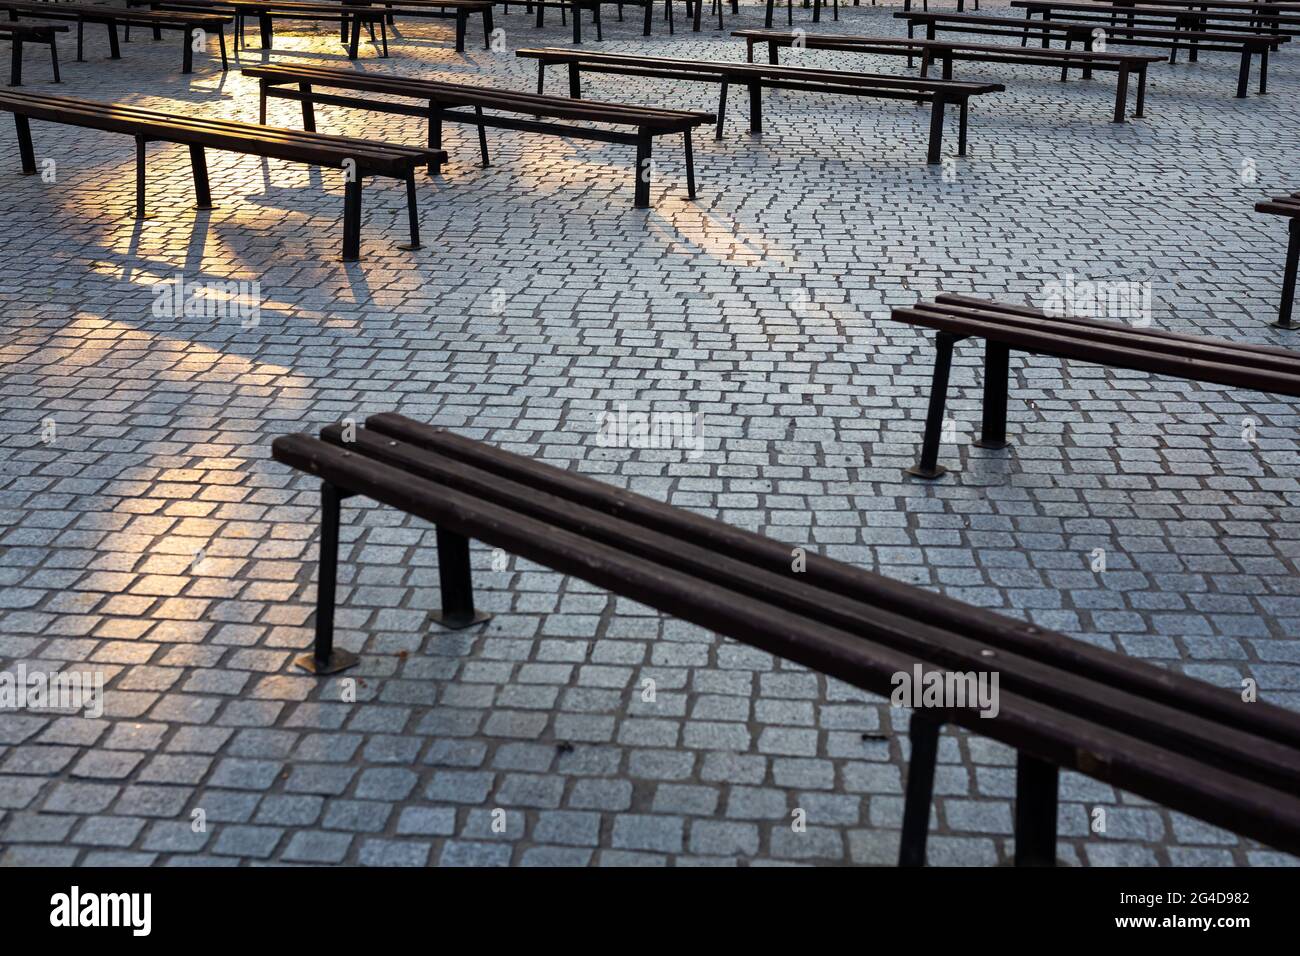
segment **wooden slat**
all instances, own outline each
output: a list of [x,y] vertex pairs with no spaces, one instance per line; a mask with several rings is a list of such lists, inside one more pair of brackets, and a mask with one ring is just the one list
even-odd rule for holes
[[1147,327],[1139,328],[1096,319],[1068,315],[1053,316],[1037,308],[979,298],[962,294],[942,293],[935,298],[935,305],[970,310],[981,317],[1016,316],[1042,320],[1054,328],[1065,325],[1085,331],[1094,331],[1116,337],[1117,342],[1136,338],[1155,340],[1154,347],[1192,356],[1221,356],[1237,352],[1241,361],[1283,372],[1300,373],[1300,352],[1275,346],[1250,344],[1216,337],[1174,332]]
[[965,52],[1004,55],[1010,59],[1039,59],[1055,61],[1154,63],[1165,61],[1164,55],[1109,51],[1103,52],[1072,49],[1028,47],[938,39],[933,40],[839,34],[796,34],[792,32],[758,29],[732,31],[732,37],[751,38],[762,41],[775,40],[781,45],[790,46],[798,41],[807,48],[850,51],[888,48],[949,51],[959,54]]
[[1032,36],[1045,30],[1055,33],[1101,29],[1107,33],[1107,43],[1131,42],[1139,46],[1142,39],[1175,40],[1181,45],[1186,41],[1198,40],[1200,50],[1214,50],[1213,43],[1221,43],[1237,51],[1244,45],[1258,48],[1278,46],[1290,39],[1285,35],[1265,34],[1222,33],[1211,31],[1188,31],[1154,27],[1130,27],[1103,22],[1088,22],[1080,20],[1052,20],[994,17],[981,15],[899,12],[893,16],[921,23],[952,24],[996,28],[1003,33],[1019,33],[1027,28]]

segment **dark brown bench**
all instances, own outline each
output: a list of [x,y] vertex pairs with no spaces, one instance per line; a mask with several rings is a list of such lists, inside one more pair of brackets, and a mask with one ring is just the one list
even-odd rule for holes
[[[441,147],[443,121],[467,123],[477,127],[483,167],[490,165],[485,127],[519,130],[636,146],[634,204],[638,209],[650,206],[652,142],[657,136],[680,134],[684,137],[688,196],[696,197],[691,129],[714,122],[712,114],[594,101],[582,101],[509,90],[328,68],[271,65],[245,68],[242,74],[260,80],[261,118],[265,123],[267,98],[282,98],[301,102],[305,129],[315,130],[314,105],[322,104],[425,118],[428,124],[428,141],[431,147]],[[370,94],[366,97],[320,92],[320,88]],[[406,103],[375,99],[373,93],[416,102]],[[438,163],[430,165],[430,175],[437,171]]]
[[118,27],[143,26],[153,29],[155,38],[159,38],[162,29],[182,32],[182,73],[191,73],[193,66],[194,40],[196,32],[215,31],[219,39],[222,70],[228,70],[224,28],[233,19],[228,15],[199,12],[174,11],[170,12],[134,10],[105,5],[34,2],[23,0],[3,0],[0,4],[0,11],[6,11],[11,22],[24,18],[66,20],[75,21],[77,28],[77,61],[84,61],[84,24],[102,24],[106,27],[110,48],[110,59],[121,59]]
[[543,91],[546,66],[563,65],[568,67],[570,97],[581,96],[580,73],[588,72],[715,83],[721,85],[715,138],[721,138],[725,121],[727,94],[731,85],[744,85],[749,91],[750,133],[762,133],[762,89],[775,89],[901,100],[932,105],[927,157],[928,164],[940,164],[945,108],[952,104],[959,108],[959,156],[966,156],[969,98],[1005,90],[1002,84],[916,79],[887,75],[715,61],[701,61],[658,57],[595,53],[559,48],[518,49],[517,56],[538,60],[538,92]]
[[152,141],[188,145],[198,209],[212,208],[205,153],[208,148],[345,170],[343,260],[359,259],[362,188],[366,177],[382,176],[400,179],[406,183],[411,249],[420,248],[414,174],[415,167],[447,158],[442,150],[394,145],[385,143],[148,110],[126,104],[0,91],[0,109],[14,115],[24,176],[38,172],[29,121],[36,120],[133,136],[136,144],[136,217],[145,217],[145,175],[146,145]]
[[1093,69],[1118,73],[1113,122],[1124,122],[1130,74],[1138,77],[1134,116],[1143,117],[1148,65],[1164,60],[1160,55],[1124,52],[1026,48],[1010,45],[988,44],[936,39],[932,40],[833,34],[804,34],[792,32],[752,29],[732,32],[732,36],[744,39],[747,45],[747,59],[752,62],[756,45],[766,45],[770,64],[778,64],[778,49],[791,47],[886,56],[906,56],[911,67],[913,57],[921,60],[921,77],[929,76],[929,67],[936,61],[942,65],[942,79],[952,79],[954,60],[1059,68],[1064,82],[1071,68],[1079,69],[1087,79]]
[[11,44],[11,73],[10,86],[22,86],[22,69],[23,51],[26,44],[48,45],[50,50],[53,78],[53,82],[59,83],[60,79],[56,40],[57,33],[69,30],[65,25],[47,25],[9,22],[0,24],[0,39],[7,39]]
[[1103,36],[1108,51],[1114,45],[1166,48],[1170,50],[1169,62],[1176,62],[1179,49],[1206,51],[1232,52],[1241,55],[1236,96],[1243,99],[1248,95],[1249,77],[1252,58],[1258,56],[1260,62],[1259,93],[1267,93],[1268,54],[1289,38],[1271,34],[1238,34],[1213,31],[1194,31],[1133,26],[1114,26],[1107,22],[1083,22],[1071,20],[1032,20],[1002,17],[906,12],[901,12],[894,15],[907,21],[909,38],[917,26],[925,27],[927,39],[935,39],[938,32],[1008,37],[1018,39],[1027,44],[1029,39],[1039,39],[1043,48],[1049,48],[1051,40],[1063,40],[1068,48],[1077,43],[1090,52],[1098,36]]
[[1052,865],[1056,859],[1059,770],[1074,771],[1289,852],[1300,851],[1300,715],[1286,710],[1087,643],[845,564],[610,485],[390,413],[369,417],[362,428],[329,425],[318,438],[299,433],[274,439],[272,458],[320,482],[321,522],[314,647],[296,663],[316,675],[334,674],[357,663],[357,654],[334,645],[342,501],[361,496],[435,525],[442,608],[431,617],[446,628],[470,627],[489,618],[475,605],[469,544],[473,539],[870,692],[890,698],[903,681],[984,682],[997,689],[984,700],[909,697],[911,749],[899,859],[904,866],[924,864],[938,741],[946,722],[1016,749],[1015,860],[1022,865]]
[[1289,236],[1286,255],[1281,299],[1276,327],[1289,330],[1298,327],[1292,323],[1292,314],[1296,288],[1297,268],[1300,263],[1300,192],[1285,196],[1281,196],[1256,203],[1255,211],[1285,217],[1289,220],[1288,231]]
[[1013,350],[1300,398],[1300,352],[1202,336],[1186,335],[1066,315],[1050,315],[1042,310],[947,293],[912,307],[892,309],[892,320],[935,330],[936,357],[920,461],[906,473],[930,481],[946,474],[938,459],[954,345],[968,337],[985,340],[982,428],[977,447],[1007,448],[1006,428],[1010,354]]

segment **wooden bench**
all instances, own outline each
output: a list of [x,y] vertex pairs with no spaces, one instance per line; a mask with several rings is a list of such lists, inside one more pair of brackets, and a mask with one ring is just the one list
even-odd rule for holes
[[[268,97],[301,101],[305,129],[315,130],[314,105],[322,104],[427,118],[429,147],[441,148],[443,121],[467,123],[478,127],[482,166],[489,166],[485,126],[636,146],[634,203],[637,208],[649,208],[652,174],[651,152],[655,136],[683,134],[689,198],[696,198],[691,132],[694,127],[713,123],[712,114],[573,99],[514,91],[328,68],[269,65],[243,69],[243,75],[260,80],[261,116],[264,123]],[[318,88],[337,89],[369,95],[355,96],[321,93]],[[374,99],[375,94],[417,101],[413,104]],[[437,173],[439,163],[430,164],[429,174]],[[592,123],[625,128],[604,129]]]
[[14,114],[23,174],[34,175],[37,171],[29,120],[37,120],[133,136],[136,144],[136,217],[145,217],[145,165],[147,144],[154,141],[188,145],[198,209],[212,208],[205,154],[207,148],[345,170],[343,260],[359,259],[362,188],[366,177],[385,176],[405,181],[411,242],[406,248],[420,248],[414,177],[415,167],[447,158],[441,150],[394,145],[347,137],[334,136],[149,110],[126,104],[0,91],[0,110]]
[[1298,327],[1291,321],[1296,288],[1297,268],[1300,263],[1300,193],[1295,193],[1288,196],[1281,196],[1257,203],[1254,209],[1258,212],[1286,217],[1289,221],[1288,232],[1289,236],[1285,263],[1282,293],[1278,321],[1274,323],[1276,327],[1290,330]]
[[588,72],[706,82],[721,85],[715,138],[721,138],[725,120],[728,87],[734,84],[749,88],[750,133],[762,133],[762,89],[775,89],[893,99],[932,104],[927,163],[940,164],[945,109],[949,104],[959,106],[959,156],[966,156],[969,99],[976,95],[1004,91],[1002,84],[916,79],[885,75],[714,61],[701,61],[647,56],[589,53],[561,48],[518,49],[517,56],[538,60],[538,93],[543,91],[546,65],[568,66],[570,97],[581,96],[580,74]]
[[[1037,14],[1047,20],[1066,21],[1076,20],[1114,25],[1155,27],[1195,33],[1205,31],[1292,36],[1296,35],[1300,18],[1293,14],[1213,10],[1199,7],[1176,7],[1142,2],[1118,4],[1103,2],[1075,2],[1071,0],[1028,0],[1010,3],[1010,7],[1025,9],[1026,20]],[[1196,62],[1197,45],[1194,40],[1189,46],[1189,60]]]
[[[410,17],[455,20],[455,50],[464,52],[469,17],[476,13],[482,17],[485,47],[489,46],[493,29],[493,3],[488,0],[438,0],[437,4],[401,3],[391,7],[350,0],[344,3],[316,2],[309,0],[127,0],[128,4],[168,10],[227,10],[236,17],[236,46],[243,49],[244,18],[254,18],[258,21],[262,50],[272,50],[275,19],[340,23],[340,40],[348,47],[350,59],[357,59],[361,26],[367,26],[372,40],[381,44],[381,56],[388,57],[387,26],[395,15]],[[380,28],[381,40],[375,38],[375,26]]]
[[475,540],[873,693],[890,697],[904,679],[998,679],[996,694],[980,702],[947,695],[937,707],[912,699],[911,750],[899,860],[905,866],[923,864],[940,728],[947,722],[1016,749],[1015,859],[1019,865],[1055,863],[1059,769],[1072,770],[1291,853],[1300,849],[1300,715],[1261,701],[1245,704],[1238,694],[1030,624],[971,606],[613,486],[389,413],[369,417],[363,427],[328,425],[319,439],[305,434],[281,436],[271,444],[274,460],[320,480],[321,519],[314,647],[297,665],[322,676],[356,665],[357,655],[334,645],[342,500],[358,495],[435,524],[442,607],[431,616],[444,627],[463,628],[488,620],[474,600],[469,541]]
[[56,41],[57,34],[69,30],[65,25],[45,25],[9,22],[0,24],[0,39],[7,39],[11,44],[11,73],[10,86],[22,86],[22,68],[23,52],[25,44],[49,45],[54,82],[59,84],[60,80]]
[[892,310],[892,320],[936,330],[936,357],[920,461],[907,474],[926,480],[939,479],[947,470],[937,463],[954,344],[968,337],[985,340],[982,428],[977,447],[1007,448],[1006,425],[1010,350],[1151,373],[1293,397],[1300,397],[1300,353],[1202,336],[1179,334],[1066,315],[959,295],[944,294],[932,302]]
[[133,25],[151,27],[157,39],[163,29],[183,32],[182,55],[182,73],[192,73],[195,32],[215,31],[219,37],[222,71],[227,70],[228,66],[224,32],[224,26],[233,19],[227,15],[197,12],[171,12],[130,10],[112,6],[3,0],[0,4],[0,11],[7,11],[10,21],[17,21],[21,18],[50,19],[75,21],[77,28],[77,62],[84,61],[83,27],[87,23],[105,24],[110,47],[110,59],[120,59],[118,25],[128,28]]
[[1049,67],[1061,69],[1061,80],[1065,81],[1071,68],[1079,69],[1087,79],[1093,69],[1118,73],[1113,122],[1124,123],[1130,74],[1138,79],[1134,117],[1143,117],[1148,65],[1164,60],[1160,55],[1121,52],[1026,48],[1007,45],[973,43],[953,40],[922,40],[901,38],[827,34],[808,35],[800,33],[753,29],[734,31],[731,36],[743,38],[747,45],[747,59],[753,62],[755,45],[766,44],[769,64],[778,63],[778,48],[787,47],[861,53],[882,56],[906,56],[910,67],[913,58],[920,58],[922,77],[928,76],[929,67],[936,61],[942,63],[942,79],[952,79],[952,65],[955,60]]
[[1260,56],[1259,93],[1267,93],[1268,53],[1287,40],[1284,36],[1177,30],[1146,27],[1118,27],[1099,22],[1028,20],[1007,17],[901,12],[894,15],[907,21],[909,38],[917,25],[925,27],[927,39],[935,39],[937,31],[1018,38],[1024,43],[1031,37],[1039,38],[1043,48],[1049,48],[1052,39],[1064,40],[1068,50],[1076,41],[1091,52],[1096,37],[1103,36],[1108,51],[1113,44],[1165,48],[1170,49],[1170,62],[1176,62],[1177,52],[1195,42],[1200,51],[1236,52],[1241,56],[1236,97],[1245,98],[1248,94],[1249,76],[1252,57]]
[[[220,11],[230,14],[234,20],[234,43],[236,50],[246,49],[246,18],[253,18],[258,22],[262,50],[272,50],[275,19],[320,22],[340,22],[341,43],[348,49],[349,59],[357,59],[359,52],[360,28],[364,25],[368,27],[372,41],[381,45],[381,56],[388,57],[387,37],[384,14],[363,6],[353,12],[347,7],[296,0],[126,0],[128,6],[149,8],[156,11]],[[382,30],[382,42],[375,37],[376,24]]]

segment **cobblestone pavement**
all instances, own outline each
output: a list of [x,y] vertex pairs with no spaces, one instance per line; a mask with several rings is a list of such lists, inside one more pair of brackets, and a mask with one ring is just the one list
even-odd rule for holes
[[[338,262],[343,190],[337,174],[214,152],[209,159],[217,209],[195,212],[185,150],[150,146],[149,220],[131,219],[133,155],[129,139],[36,124],[41,177],[21,178],[12,131],[1,131],[0,666],[102,673],[109,689],[102,718],[0,712],[0,862],[10,864],[573,864],[892,863],[898,849],[907,711],[528,563],[473,551],[481,603],[497,616],[481,630],[446,634],[425,621],[438,599],[433,530],[386,508],[345,506],[339,643],[365,655],[352,704],[340,679],[318,681],[291,666],[311,637],[318,518],[316,484],[268,460],[273,436],[391,409],[1225,686],[1253,677],[1267,700],[1300,708],[1300,477],[1294,400],[1016,355],[1009,453],[976,450],[978,348],[958,349],[954,475],[934,485],[901,482],[917,451],[932,352],[925,336],[887,321],[888,308],[943,290],[1037,302],[1048,281],[1149,282],[1157,326],[1283,345],[1296,340],[1270,327],[1279,293],[1286,224],[1251,211],[1257,198],[1297,188],[1299,53],[1271,63],[1269,95],[1234,100],[1235,57],[1152,69],[1146,120],[1110,124],[1114,77],[1062,84],[1047,70],[965,64],[956,73],[1008,84],[972,106],[970,158],[931,168],[924,164],[924,109],[778,92],[756,140],[737,101],[725,139],[698,138],[699,201],[687,200],[677,143],[659,145],[653,210],[633,210],[629,148],[493,131],[491,168],[477,166],[473,128],[449,127],[446,177],[418,184],[426,249],[404,253],[402,189],[383,180],[368,190],[361,264]],[[1085,778],[1064,777],[1060,854],[1070,864],[1294,864],[1289,858]],[[50,86],[39,50],[28,57],[29,88],[256,121],[255,84],[201,56],[194,76],[180,76],[176,36],[131,42],[117,63],[92,31],[86,63],[66,62],[64,84]],[[983,866],[1009,860],[1014,755],[983,738],[944,736],[930,861]],[[509,50],[453,53],[444,23],[400,24],[391,60],[363,59],[362,68],[533,88],[535,73],[512,49],[568,41],[558,23],[538,32],[519,11],[499,16]],[[600,447],[596,416],[621,404],[638,411],[696,410],[703,417],[704,451]],[[187,283],[257,281],[261,318],[168,316],[155,284],[181,275]],[[642,37],[635,15],[620,24],[609,7],[603,49],[720,58],[744,56],[723,31]],[[716,88],[604,77],[587,81],[590,97],[713,110]],[[322,108],[320,129],[418,143],[418,122]],[[328,27],[282,32],[276,62],[346,64]],[[902,34],[891,7],[846,7],[837,30]],[[788,61],[902,73],[902,62],[797,51]],[[761,8],[747,5],[726,26],[761,26]],[[295,105],[277,102],[270,120],[297,126]],[[1107,833],[1088,832],[1095,807],[1107,809]]]

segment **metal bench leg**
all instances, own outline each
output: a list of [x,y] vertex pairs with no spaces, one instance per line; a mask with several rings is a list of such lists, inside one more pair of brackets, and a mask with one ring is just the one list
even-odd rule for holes
[[359,52],[360,32],[362,18],[359,14],[352,17],[347,57],[352,60],[358,59]]
[[[1297,278],[1297,270],[1300,265],[1300,218],[1291,218],[1289,225],[1289,237],[1279,314],[1275,327],[1289,330],[1297,327],[1291,322]],[[30,152],[30,137],[28,137],[26,149]],[[24,163],[28,162],[25,156]]]
[[204,148],[200,145],[190,144],[189,149],[197,202],[196,209],[205,210],[213,208],[211,198],[209,181]]
[[1269,51],[1266,46],[1261,52],[1260,67],[1259,94],[1263,95],[1267,93],[1267,82],[1268,60]]
[[360,230],[362,187],[362,174],[358,168],[353,177],[345,182],[344,226],[342,260],[346,262],[358,261],[360,257]]
[[1144,114],[1144,108],[1147,72],[1145,63],[1139,67],[1137,97],[1135,109],[1133,114],[1134,118],[1142,118]]
[[577,99],[581,98],[581,88],[579,64],[575,62],[570,62],[568,68],[569,94],[571,98]]
[[382,16],[379,19],[381,42],[381,56],[388,59],[389,55],[387,29],[387,22]]
[[1240,64],[1238,86],[1236,98],[1246,98],[1248,94],[1249,72],[1250,68],[1251,54],[1249,48],[1243,48]]
[[312,89],[310,83],[300,82],[299,87],[302,98],[301,103],[302,107],[303,127],[306,132],[316,132],[316,126],[314,114],[314,104],[311,99]]
[[926,847],[939,735],[942,724],[939,719],[913,709],[909,729],[909,737],[911,744],[911,756],[908,771],[898,866],[917,867],[925,865]]
[[223,72],[228,72],[228,62],[226,42],[224,34],[224,25],[218,25],[219,46],[221,59],[222,69]]
[[264,13],[259,15],[259,25],[261,42],[261,46],[264,51],[271,51],[273,42],[273,28],[272,19],[269,14]]
[[475,106],[475,110],[481,156],[481,168],[490,168],[490,163],[485,125],[483,121],[483,110],[481,106]]
[[[724,80],[721,84],[719,106],[715,136],[715,140],[721,140],[722,136],[725,119],[726,106],[728,87],[728,83]],[[702,0],[696,0],[697,4]]]
[[77,62],[84,62],[84,22],[79,19],[77,23]]
[[645,0],[644,9],[643,36],[651,36],[651,27],[653,0]]
[[50,41],[50,48],[53,77],[53,82],[57,84],[61,82],[58,57],[57,45],[55,41],[55,37],[52,35]]
[[[442,119],[437,102],[430,101],[428,119],[428,148],[433,149],[442,149]],[[440,174],[441,162],[435,161],[428,165],[427,172],[430,177]]]
[[35,175],[37,171],[34,153],[34,149],[28,117],[14,113],[16,129],[20,152],[22,171],[23,175]]
[[[774,0],[767,0],[765,15],[765,28],[770,29],[773,27],[774,8]],[[694,28],[697,33],[700,28],[699,17],[697,15]],[[700,0],[696,0],[697,4]]]
[[1002,449],[1008,447],[1010,443],[1006,438],[1007,407],[1009,384],[1009,348],[1006,344],[985,339],[985,358],[982,426],[980,438],[973,443],[978,447],[990,449]]
[[959,121],[959,140],[958,157],[965,157],[967,153],[968,108],[969,98],[964,98],[960,104]]
[[468,18],[468,11],[459,8],[456,12],[456,25],[455,48],[457,52],[463,53],[465,48],[465,39],[467,30]]
[[1118,123],[1124,123],[1127,103],[1127,96],[1129,76],[1129,69],[1125,66],[1121,66],[1118,72],[1114,115],[1113,122]]
[[688,190],[688,197],[692,200],[696,198],[696,186],[694,170],[692,136],[692,132],[688,127],[684,132],[685,160]]
[[21,86],[22,60],[23,40],[16,35],[11,38],[11,75],[10,86]]
[[468,540],[463,536],[443,527],[437,527],[437,538],[440,587],[443,607],[430,613],[430,618],[444,627],[457,630],[469,627],[489,620],[491,615],[476,610],[474,606]]
[[1056,866],[1056,853],[1058,784],[1059,772],[1057,766],[1018,751],[1017,761],[1015,815],[1015,866]]
[[762,131],[762,89],[759,83],[749,83],[750,123],[750,129],[751,135],[760,135]]
[[336,595],[341,493],[332,484],[322,483],[321,539],[317,591],[317,604],[313,652],[298,657],[296,665],[319,676],[336,673],[357,664],[360,657],[349,652],[335,649],[333,645],[333,630]]
[[941,147],[944,121],[945,101],[940,95],[933,100],[927,163],[932,165],[941,163]]
[[409,244],[399,244],[398,248],[409,251],[417,250],[421,248],[419,229],[419,221],[414,172],[413,167],[405,177],[407,199],[410,240]]
[[184,31],[183,48],[183,57],[182,74],[189,74],[193,72],[193,27],[186,27]]
[[116,25],[116,21],[109,21],[107,25],[108,38],[110,47],[110,58],[115,60],[121,58]]
[[937,461],[942,434],[945,407],[953,350],[957,337],[949,332],[938,332],[935,337],[936,356],[921,456],[919,463],[905,470],[907,475],[927,480],[937,479],[946,473],[947,469],[938,465]]
[[135,214],[137,219],[142,219],[146,217],[145,192],[146,147],[147,140],[142,136],[136,136],[136,209]]
[[543,93],[544,89],[545,65],[545,61],[538,59],[538,73],[537,92],[539,95]]
[[267,121],[268,101],[268,90],[269,84],[266,78],[260,78],[259,83],[259,124],[266,125]]
[[652,138],[648,132],[641,130],[638,135],[636,158],[636,177],[634,195],[634,208],[649,208],[652,171]]

